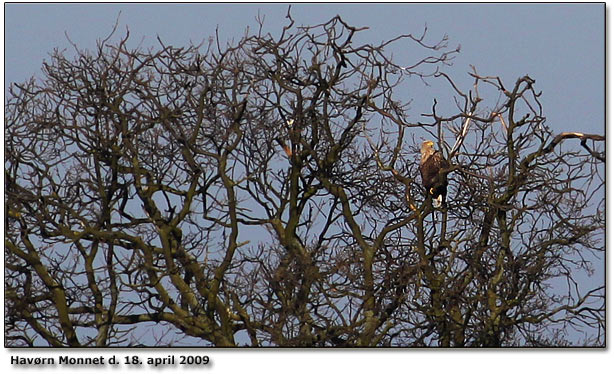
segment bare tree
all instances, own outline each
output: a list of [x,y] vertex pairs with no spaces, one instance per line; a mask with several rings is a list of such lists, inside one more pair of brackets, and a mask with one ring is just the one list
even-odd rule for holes
[[[44,79],[12,85],[5,106],[5,346],[99,346],[168,345],[194,344],[224,346],[513,346],[604,345],[605,303],[604,284],[588,288],[580,279],[603,262],[605,227],[603,136],[572,132],[555,134],[547,127],[534,81],[527,75],[508,88],[499,78],[470,73],[474,84],[464,91],[442,70],[460,49],[448,47],[447,38],[430,45],[427,36],[402,35],[379,44],[361,43],[359,36],[367,29],[350,26],[339,17],[315,26],[296,26],[289,12],[286,25],[276,37],[260,29],[224,46],[217,37],[202,45],[177,48],[163,44],[151,49],[129,48],[129,32],[116,44],[103,39],[92,52],[74,46],[73,57],[57,50],[43,67]],[[448,204],[434,210],[417,179],[419,137],[435,139],[450,162]],[[435,80],[448,83],[457,108],[434,103],[430,113],[417,117],[409,104],[422,83]],[[414,44],[418,61],[396,63],[387,50]],[[566,338],[574,329],[587,333],[580,343]]]

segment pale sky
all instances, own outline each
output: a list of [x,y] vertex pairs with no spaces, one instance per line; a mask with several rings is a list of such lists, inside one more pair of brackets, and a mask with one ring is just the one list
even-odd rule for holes
[[[483,75],[500,75],[509,86],[519,77],[528,74],[536,81],[536,88],[543,91],[542,98],[548,125],[556,131],[581,130],[603,134],[604,130],[604,36],[605,6],[601,4],[295,4],[291,9],[297,24],[312,24],[325,21],[338,14],[351,25],[371,27],[362,36],[377,42],[404,33],[420,34],[426,23],[431,41],[435,41],[447,33],[451,45],[462,45],[461,52],[447,71],[461,83],[464,78],[467,90],[470,82],[466,73],[472,63]],[[240,38],[246,27],[255,28],[257,14],[265,16],[265,30],[276,33],[285,22],[286,4],[210,4],[5,4],[5,89],[10,82],[21,81],[40,72],[41,63],[54,48],[70,48],[65,33],[81,48],[94,47],[96,40],[107,36],[120,12],[119,35],[129,26],[132,41],[136,46],[142,39],[144,47],[155,45],[158,34],[165,43],[180,46],[193,41],[197,43],[213,35],[217,26],[223,38]],[[412,61],[411,54],[417,48],[408,44],[407,49],[394,50],[395,59]]]

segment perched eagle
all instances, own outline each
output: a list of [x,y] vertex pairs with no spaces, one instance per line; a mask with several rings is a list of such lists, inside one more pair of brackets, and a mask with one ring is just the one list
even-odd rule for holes
[[423,187],[425,187],[427,196],[433,197],[433,207],[438,208],[445,204],[445,199],[447,191],[447,177],[446,173],[440,173],[440,170],[448,168],[449,164],[440,152],[433,149],[434,142],[429,140],[422,142],[421,151],[421,157],[419,169],[421,174]]

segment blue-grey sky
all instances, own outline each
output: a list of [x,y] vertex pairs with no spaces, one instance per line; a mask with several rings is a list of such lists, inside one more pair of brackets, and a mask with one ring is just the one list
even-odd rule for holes
[[[601,4],[294,4],[292,14],[298,24],[312,24],[325,21],[339,13],[351,25],[371,27],[362,36],[368,40],[379,41],[406,33],[420,34],[425,24],[429,27],[429,39],[434,42],[445,34],[449,36],[451,46],[462,45],[461,52],[447,71],[468,90],[470,82],[466,73],[472,63],[483,75],[499,75],[510,87],[521,75],[528,74],[536,80],[536,89],[543,91],[542,102],[549,125],[556,131],[580,130],[599,133],[604,133],[604,36],[605,6]],[[109,33],[120,11],[120,32],[129,27],[134,45],[142,40],[144,46],[155,45],[158,34],[165,43],[180,46],[192,42],[198,43],[214,34],[217,26],[222,38],[240,38],[246,27],[255,28],[257,14],[265,16],[265,30],[276,33],[285,22],[287,4],[5,4],[5,84],[22,81],[35,74],[40,74],[41,63],[54,48],[70,48],[64,32],[80,47],[93,49],[96,41]],[[392,51],[398,61],[412,61],[410,52],[416,47],[408,44],[406,49],[399,45]]]

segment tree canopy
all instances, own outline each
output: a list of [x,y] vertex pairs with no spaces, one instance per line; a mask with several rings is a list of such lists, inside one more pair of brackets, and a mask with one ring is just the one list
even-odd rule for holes
[[[128,31],[118,42],[102,39],[94,50],[55,51],[43,67],[44,78],[11,85],[5,105],[5,346],[93,346],[180,345],[328,347],[385,346],[603,346],[605,342],[605,284],[587,288],[584,280],[603,265],[605,238],[604,136],[570,131],[556,134],[547,126],[535,80],[526,75],[510,85],[472,69],[468,88],[458,83],[443,69],[460,49],[449,46],[446,37],[431,45],[425,35],[403,35],[377,44],[361,42],[360,35],[373,31],[348,25],[339,17],[314,26],[297,26],[288,12],[287,25],[275,36],[261,28],[225,45],[215,36],[202,45],[141,47],[130,48]],[[432,139],[449,162],[447,205],[436,210],[419,182],[419,149],[422,139]],[[420,113],[410,105],[425,82],[446,82],[451,100],[435,100],[428,112]],[[416,49],[417,62],[396,61],[391,52],[398,46]],[[580,342],[567,337],[576,330],[586,334]]]

